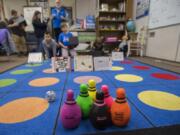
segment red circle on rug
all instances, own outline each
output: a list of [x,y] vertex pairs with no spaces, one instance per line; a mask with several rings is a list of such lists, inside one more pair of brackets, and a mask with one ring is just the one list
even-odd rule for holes
[[149,70],[151,68],[147,66],[133,66],[133,68],[141,70]]
[[133,64],[133,61],[129,60],[125,60],[120,62],[123,64]]
[[155,73],[151,74],[153,77],[161,79],[170,80],[176,80],[180,79],[180,77],[170,74],[164,73]]

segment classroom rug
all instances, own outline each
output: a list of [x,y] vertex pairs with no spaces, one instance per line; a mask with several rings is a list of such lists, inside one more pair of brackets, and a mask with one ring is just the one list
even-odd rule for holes
[[[54,73],[51,69],[51,62],[47,61],[41,64],[27,64],[19,66],[0,75],[0,134],[7,135],[32,135],[36,134],[41,135],[60,135],[98,134],[118,134],[119,132],[123,134],[130,133],[134,134],[143,132],[146,130],[160,131],[161,127],[180,125],[180,74],[173,73],[168,71],[135,61],[127,59],[121,62],[115,60],[113,63],[112,69],[107,71],[83,72],[68,72]],[[60,110],[66,99],[66,93],[68,89],[72,89],[74,92],[75,100],[79,94],[80,84],[87,83],[89,79],[94,79],[97,84],[96,90],[101,90],[101,85],[105,84],[109,86],[109,91],[113,98],[116,98],[116,89],[121,87],[125,88],[127,100],[131,108],[131,118],[128,125],[124,127],[109,126],[106,130],[98,130],[93,127],[88,119],[86,120],[82,120],[78,128],[71,130],[64,129],[59,118]],[[56,91],[56,101],[52,103],[48,103],[45,99],[46,92],[50,90]]]

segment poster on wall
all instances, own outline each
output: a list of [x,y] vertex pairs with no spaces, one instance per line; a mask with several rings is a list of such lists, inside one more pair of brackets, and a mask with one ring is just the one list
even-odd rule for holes
[[138,19],[142,17],[147,16],[149,14],[149,10],[150,0],[137,0],[137,4],[136,8],[137,6],[136,11],[136,19]]

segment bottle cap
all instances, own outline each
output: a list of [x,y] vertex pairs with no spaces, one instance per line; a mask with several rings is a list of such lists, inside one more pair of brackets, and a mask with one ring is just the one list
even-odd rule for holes
[[96,84],[95,80],[89,80],[88,83],[89,87],[95,87],[96,85]]
[[126,101],[126,96],[124,88],[118,88],[116,92],[116,96],[117,95],[115,102],[116,100],[116,102],[122,104],[120,103],[125,103]]
[[103,92],[105,97],[109,96],[109,87],[106,85],[102,85],[101,88],[102,92]]
[[89,96],[88,91],[88,86],[85,84],[81,84],[80,87],[80,96],[85,97]]
[[74,99],[74,94],[73,90],[69,89],[68,91],[67,89],[67,98],[66,103],[69,104],[75,104],[76,103]]
[[96,94],[96,103],[100,104],[104,103],[104,93],[101,91],[97,91]]
[[118,98],[122,99],[126,97],[124,88],[118,88],[116,92],[117,98]]

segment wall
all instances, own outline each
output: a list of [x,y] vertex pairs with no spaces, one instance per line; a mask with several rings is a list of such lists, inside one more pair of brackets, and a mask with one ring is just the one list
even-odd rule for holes
[[[150,37],[150,34],[148,34],[148,41],[146,47],[146,56],[152,57],[169,60],[174,61],[179,61],[180,63],[180,25],[173,25],[175,26],[170,26],[162,28],[158,28],[153,30],[149,30],[149,33],[153,32],[155,33],[154,37]],[[149,17],[147,16],[136,20],[137,32],[139,32],[140,28],[143,26],[148,26],[148,23]],[[136,16],[136,4],[137,0],[134,0],[134,20]]]
[[96,15],[96,10],[97,12],[96,7],[96,1],[98,0],[76,0],[76,14],[77,18],[84,18],[88,15]]
[[22,14],[23,12],[23,7],[27,5],[27,1],[25,0],[15,0],[15,3],[12,3],[12,0],[4,0],[4,6],[5,14],[6,18],[10,18],[10,13],[12,9],[13,9],[17,10],[19,14]]
[[[63,0],[62,3],[63,5],[68,7],[72,7],[73,11],[73,20],[77,19],[75,18],[77,17],[81,18],[85,18],[86,15],[95,15],[96,13],[96,1],[98,0]],[[54,7],[55,5],[55,0],[51,0],[49,1],[50,3],[50,7]]]
[[151,30],[149,30],[149,33],[154,32],[155,32],[155,36],[153,37],[149,37],[148,42],[146,54],[147,56],[159,58],[169,60],[176,61],[176,56],[179,44],[178,45],[179,39],[180,25],[178,25],[174,26],[167,27]]

